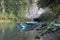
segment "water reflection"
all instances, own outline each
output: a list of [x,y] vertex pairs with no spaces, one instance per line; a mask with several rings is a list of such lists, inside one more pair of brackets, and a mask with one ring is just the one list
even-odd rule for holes
[[0,40],[10,40],[15,36],[16,36],[18,28],[17,30],[17,26],[15,22],[10,22],[12,23],[0,23]]

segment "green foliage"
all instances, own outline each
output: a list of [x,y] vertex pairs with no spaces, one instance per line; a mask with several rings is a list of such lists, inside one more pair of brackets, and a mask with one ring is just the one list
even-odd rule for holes
[[39,17],[40,21],[44,22],[45,21],[53,21],[51,20],[55,19],[55,14],[54,16],[55,12],[54,14],[50,9],[49,11],[43,14]]
[[39,37],[39,38],[45,34],[48,33],[53,32],[59,29],[60,29],[60,19],[56,19],[56,20],[51,21],[53,22],[45,22],[41,23],[40,27],[36,28],[39,30],[37,30],[38,32],[36,36],[36,38],[39,39],[37,37]]
[[[28,0],[0,0],[0,4],[1,4],[2,1],[4,1],[4,4],[1,5],[0,6],[1,9],[2,7],[2,10],[0,10],[0,40],[12,40],[12,38],[14,38],[17,34],[18,30],[17,32],[18,29],[18,25],[17,27],[16,23],[17,20],[24,22],[28,20],[29,19],[25,18],[25,13],[27,9],[30,5],[29,6],[29,1]],[[3,11],[3,9],[2,5],[4,6],[5,12],[1,12]],[[3,31],[4,29],[4,33]],[[22,32],[22,34],[23,34],[23,33]]]
[[36,36],[37,39],[44,35],[44,34],[56,31],[56,30],[60,29],[60,0],[39,0],[37,4],[39,8],[40,7],[45,8],[45,7],[49,7],[49,11],[43,14],[39,17],[42,22],[41,23],[41,24],[37,29],[38,32]]
[[[1,11],[3,11],[3,7],[2,6],[3,4],[6,14],[8,14],[9,18],[13,18],[11,19],[16,21],[21,19],[20,18],[23,20],[24,20],[26,11],[29,6],[30,6],[29,1],[29,0],[1,0],[0,3],[1,4],[2,1],[4,1],[4,3],[1,5],[0,6],[2,9],[2,10],[0,10]],[[1,12],[1,13],[2,13],[3,12]]]
[[60,0],[38,0],[38,6],[41,7],[51,7],[55,6],[55,7],[60,4]]

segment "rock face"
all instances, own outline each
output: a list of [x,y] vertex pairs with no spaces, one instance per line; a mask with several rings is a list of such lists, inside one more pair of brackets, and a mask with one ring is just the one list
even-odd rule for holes
[[37,3],[33,3],[29,8],[27,11],[26,16],[28,18],[34,18],[36,17],[32,17],[36,15],[38,10]]
[[37,1],[38,0],[34,0],[34,1],[27,11],[26,13],[26,17],[31,19],[38,18],[41,14],[46,12],[47,10],[48,12],[48,7],[44,8],[39,8],[38,10]]

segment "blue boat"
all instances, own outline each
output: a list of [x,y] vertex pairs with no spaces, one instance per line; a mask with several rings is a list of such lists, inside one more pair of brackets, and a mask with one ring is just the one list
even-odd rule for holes
[[19,30],[20,32],[24,31],[28,31],[33,30],[37,27],[39,27],[37,26],[41,23],[35,22],[27,22],[23,23],[17,22],[18,28],[19,26]]

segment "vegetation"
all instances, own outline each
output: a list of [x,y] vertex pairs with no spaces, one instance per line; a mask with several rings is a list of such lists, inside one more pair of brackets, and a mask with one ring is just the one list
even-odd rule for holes
[[[25,16],[26,11],[30,4],[28,0],[24,1],[26,0],[1,0],[0,3],[0,15],[1,13],[4,14],[4,13],[8,15],[9,19],[10,17],[11,19],[16,21],[22,19],[24,20],[24,18],[27,19],[23,16]],[[2,14],[2,16],[3,16],[3,15]]]
[[53,32],[57,30],[58,29],[60,29],[60,0],[39,0],[37,4],[38,6],[43,8],[48,7],[49,7],[49,11],[44,14],[43,14],[39,17],[42,23],[39,27],[40,28],[37,28],[38,33],[37,34],[36,38],[39,39],[41,36],[45,34],[53,31]]
[[[29,1],[27,0],[0,0],[0,40],[12,40],[12,38],[16,36],[18,33],[17,29],[18,31],[18,27],[16,23],[18,20],[22,22],[24,22],[30,19],[25,18],[25,14],[27,9],[30,5]],[[23,35],[23,34],[22,33],[22,35]]]
[[[29,0],[0,0],[0,40],[12,40],[10,39],[15,36],[17,32],[18,28],[16,24],[16,20],[17,22],[18,20],[22,22],[24,22],[30,19],[26,18],[25,19],[25,14],[27,9],[31,4],[30,5]],[[41,25],[38,26],[40,27],[36,29],[38,33],[37,34],[36,38],[39,38],[46,33],[52,32],[53,31],[57,31],[55,30],[60,29],[60,0],[38,0],[38,3],[37,4],[39,8],[42,7],[42,8],[49,7],[49,11],[41,15],[39,18],[41,21]],[[31,0],[30,2],[32,2]],[[4,30],[5,30],[5,31],[4,32]],[[23,34],[22,33],[22,35],[23,35]],[[25,35],[25,34],[24,33],[24,35]],[[28,36],[28,35],[27,34],[27,36]],[[7,39],[7,38],[8,38],[9,39]]]

